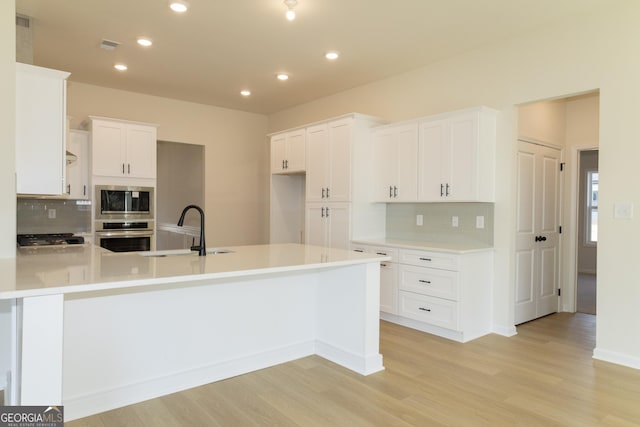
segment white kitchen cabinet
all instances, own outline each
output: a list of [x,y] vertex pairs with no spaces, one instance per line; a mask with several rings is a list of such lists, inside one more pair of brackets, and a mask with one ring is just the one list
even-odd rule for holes
[[306,163],[305,130],[303,129],[296,130],[283,133],[272,136],[271,141],[271,174],[287,174],[304,173]]
[[481,107],[474,109],[451,113],[423,119],[420,125],[418,172],[418,201],[423,202],[443,201],[480,202],[494,202],[496,119],[495,111]]
[[418,123],[413,123],[394,126],[389,126],[375,130],[372,134],[374,174],[373,179],[374,185],[373,200],[380,202],[400,202],[415,201],[417,197],[418,173]]
[[65,193],[65,161],[66,125],[66,80],[70,73],[20,63],[16,63],[16,188],[18,194],[61,195]]
[[358,245],[352,245],[352,249],[357,252],[363,252],[389,256],[391,257],[391,261],[380,262],[380,311],[384,313],[393,314],[397,314],[398,302],[398,289],[397,285],[398,267],[398,249],[394,248],[381,247],[357,244]]
[[306,209],[306,243],[312,245],[323,246],[344,249],[348,249],[350,244],[350,208],[349,203],[308,203]]
[[90,199],[90,179],[89,136],[89,132],[81,130],[71,129],[69,131],[67,143],[67,151],[71,153],[75,156],[75,160],[67,164],[67,185],[66,192],[69,198],[74,199]]
[[345,118],[338,120],[332,121],[307,128],[307,141],[308,155],[307,159],[306,196],[307,202],[345,202],[351,200],[351,157],[352,129],[353,118]]
[[115,177],[142,178],[156,179],[156,163],[157,125],[97,117],[90,117],[91,121],[92,174],[96,176]]

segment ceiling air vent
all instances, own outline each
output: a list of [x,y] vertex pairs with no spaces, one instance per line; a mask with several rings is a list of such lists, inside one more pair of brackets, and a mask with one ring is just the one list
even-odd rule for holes
[[121,43],[114,41],[106,39],[102,39],[100,46],[102,49],[109,50],[113,50],[117,48]]

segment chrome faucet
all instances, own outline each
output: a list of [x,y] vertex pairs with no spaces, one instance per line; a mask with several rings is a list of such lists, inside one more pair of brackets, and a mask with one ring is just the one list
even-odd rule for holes
[[205,215],[203,211],[199,206],[195,205],[187,205],[183,210],[178,221],[177,225],[181,227],[183,226],[185,215],[188,210],[193,209],[197,210],[200,214],[200,241],[198,246],[191,246],[190,250],[194,251],[198,251],[199,256],[206,256],[205,231]]

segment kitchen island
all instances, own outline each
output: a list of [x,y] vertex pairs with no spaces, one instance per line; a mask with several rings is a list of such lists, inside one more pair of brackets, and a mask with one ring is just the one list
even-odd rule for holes
[[0,299],[12,301],[11,317],[17,331],[8,346],[3,344],[3,351],[11,352],[12,364],[8,403],[26,405],[64,405],[67,421],[315,354],[366,376],[383,369],[379,346],[379,263],[388,257],[298,244],[229,247],[230,252],[199,257],[195,254],[114,253],[89,245],[19,250],[16,260],[2,260],[0,266],[4,280],[0,286]]

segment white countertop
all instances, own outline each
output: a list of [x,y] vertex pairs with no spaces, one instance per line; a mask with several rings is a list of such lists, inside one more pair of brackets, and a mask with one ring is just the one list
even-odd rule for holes
[[296,244],[265,245],[226,247],[234,252],[200,257],[196,253],[162,257],[146,257],[137,252],[115,253],[93,245],[85,245],[58,247],[18,248],[17,258],[0,260],[0,299],[8,299],[46,295],[148,286],[181,282],[233,278],[327,268],[389,260],[388,257],[343,250]]
[[493,247],[482,243],[472,242],[437,242],[406,240],[398,239],[385,238],[381,239],[373,239],[355,240],[351,242],[354,244],[362,244],[376,246],[382,246],[393,247],[403,249],[408,249],[432,251],[459,254],[463,254],[488,251],[494,251]]

